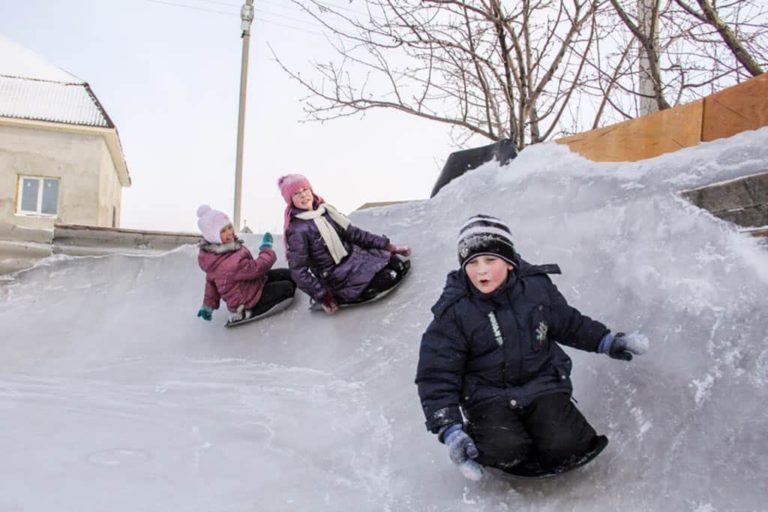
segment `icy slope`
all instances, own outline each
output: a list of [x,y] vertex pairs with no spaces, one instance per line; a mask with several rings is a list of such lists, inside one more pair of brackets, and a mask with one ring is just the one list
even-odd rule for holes
[[[308,312],[304,295],[285,313],[253,325],[226,331],[221,311],[210,325],[194,317],[202,298],[203,278],[192,246],[153,258],[122,256],[51,260],[0,285],[0,453],[0,511],[250,511],[254,510],[543,511],[689,510],[698,512],[764,510],[768,467],[768,312],[768,253],[731,227],[677,198],[676,191],[768,169],[768,130],[757,131],[636,164],[594,164],[554,144],[528,148],[505,169],[490,165],[454,182],[432,200],[355,214],[354,223],[414,247],[413,270],[407,282],[385,301],[330,317]],[[607,450],[590,466],[556,479],[533,482],[488,479],[477,484],[466,481],[448,461],[444,447],[425,431],[413,381],[419,341],[448,271],[456,265],[455,240],[458,224],[478,211],[500,216],[512,226],[519,251],[531,262],[558,262],[565,273],[553,279],[573,305],[619,330],[641,330],[653,340],[650,353],[628,364],[573,350],[575,396],[588,419],[612,440]]]

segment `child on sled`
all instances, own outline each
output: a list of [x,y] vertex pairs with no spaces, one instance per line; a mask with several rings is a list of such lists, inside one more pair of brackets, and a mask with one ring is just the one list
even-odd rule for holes
[[288,269],[271,269],[277,258],[272,248],[273,236],[269,233],[265,233],[260,246],[258,256],[254,259],[250,252],[235,235],[233,226],[227,215],[206,205],[202,205],[197,209],[198,225],[204,239],[199,245],[198,264],[206,274],[204,298],[202,306],[196,316],[210,322],[214,310],[218,309],[220,300],[223,299],[229,311],[229,322],[235,322],[269,313],[276,307],[293,298],[296,286],[292,280]]
[[416,382],[428,429],[448,446],[451,459],[468,479],[479,480],[486,465],[519,475],[532,476],[564,471],[589,459],[605,446],[607,439],[598,435],[571,400],[572,386],[570,379],[571,360],[558,344],[568,345],[582,350],[607,354],[611,357],[628,361],[647,350],[649,340],[641,334],[614,334],[603,324],[584,315],[569,305],[546,274],[560,272],[556,265],[531,265],[520,258],[514,247],[509,228],[497,218],[485,215],[471,217],[461,228],[458,243],[459,269],[448,274],[443,293],[432,309],[434,316],[421,340]]
[[409,261],[400,259],[397,255],[408,257],[411,252],[408,247],[393,244],[385,237],[372,234],[352,225],[349,219],[314,193],[308,179],[298,174],[290,174],[279,178],[278,186],[286,204],[284,222],[286,253],[291,274],[300,289],[309,295],[328,314],[334,314],[338,309],[340,303],[352,303],[369,300],[381,293],[390,289],[401,280],[409,268]]

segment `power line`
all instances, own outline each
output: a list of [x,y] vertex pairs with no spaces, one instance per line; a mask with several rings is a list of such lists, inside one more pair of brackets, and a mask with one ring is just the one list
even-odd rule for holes
[[[322,12],[323,8],[330,10],[345,11],[363,17],[371,17],[370,12],[357,10],[346,6],[340,5],[327,1],[322,1],[317,4],[318,7]],[[302,10],[296,7],[290,7],[285,5],[286,0],[259,0],[259,3],[264,4],[271,4],[270,7],[286,10],[290,10],[294,12],[302,12]],[[239,3],[226,2],[218,0],[188,0],[208,4],[228,6],[239,8]],[[284,16],[275,13],[271,13],[277,16]],[[160,4],[160,0],[147,0],[150,1],[158,1]],[[295,4],[291,2],[291,5],[295,6]],[[261,8],[256,7],[256,11]]]
[[174,7],[184,8],[194,10],[217,13],[218,14],[234,16],[239,16],[238,13],[233,12],[229,12],[202,7],[188,5],[169,1],[165,0],[145,0],[148,2],[166,5]]
[[[234,12],[230,12],[204,7],[195,6],[166,0],[145,0],[149,2],[167,5],[167,6],[214,13],[231,16],[239,16],[239,14]],[[254,20],[268,24],[275,25],[310,34],[320,36],[324,35],[320,32],[314,31],[259,16]],[[321,27],[321,25],[310,20],[304,20],[264,10],[256,7],[255,12],[262,15],[275,17],[288,20],[294,22],[301,23],[315,27]],[[232,7],[237,7],[232,4],[210,0],[196,0],[202,2],[213,3],[221,5],[232,5]]]
[[[335,10],[345,11],[362,16],[368,17],[370,13],[361,11],[345,6],[335,4],[327,1],[323,1],[318,4],[322,11],[322,7]],[[263,2],[278,4],[281,0],[259,0]]]
[[220,1],[214,0],[190,0],[192,1],[196,1],[202,3],[206,3],[218,5],[228,6],[240,9],[241,3],[227,2]]
[[[321,14],[326,13],[325,11],[333,11],[337,16],[349,17],[354,20],[363,19],[371,19],[381,24],[385,24],[386,20],[367,11],[366,12],[325,1],[323,1],[316,4]],[[258,0],[262,3],[270,3],[272,7],[286,8],[283,4],[286,0]],[[301,12],[310,12],[310,6],[303,6],[303,9],[296,8]],[[357,16],[352,16],[344,14],[339,11],[345,11]]]
[[317,36],[323,37],[323,33],[307,29],[272,20],[265,19],[258,17],[253,21],[258,21],[269,24],[274,25],[285,27],[294,30]]
[[308,24],[316,27],[321,25],[316,22],[310,20],[297,18],[283,15],[257,8],[256,11],[279,18],[300,23]]

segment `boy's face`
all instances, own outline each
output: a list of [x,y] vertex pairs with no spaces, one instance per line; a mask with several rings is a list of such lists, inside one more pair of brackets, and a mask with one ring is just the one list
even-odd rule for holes
[[514,267],[506,261],[498,257],[489,255],[481,255],[472,259],[466,263],[465,270],[472,284],[483,294],[488,294],[492,293],[502,285],[507,280],[508,274]]
[[314,197],[311,189],[306,187],[299,190],[292,195],[292,201],[294,206],[300,209],[305,210],[313,210],[313,201]]
[[221,243],[226,244],[235,241],[235,236],[234,229],[232,224],[229,224],[221,229],[220,233]]

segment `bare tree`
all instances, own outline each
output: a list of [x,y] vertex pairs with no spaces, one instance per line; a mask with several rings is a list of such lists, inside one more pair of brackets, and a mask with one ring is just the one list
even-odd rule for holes
[[593,16],[599,0],[521,0],[508,7],[500,0],[368,0],[365,4],[368,12],[357,15],[318,0],[302,1],[294,0],[330,32],[340,60],[328,63],[315,63],[317,76],[306,78],[292,71],[281,61],[283,68],[309,91],[306,108],[311,119],[324,120],[358,114],[373,108],[390,108],[456,127],[464,140],[475,133],[493,140],[511,137],[519,148],[544,140],[560,131],[560,119],[568,114],[569,101],[578,89],[594,33]]
[[278,58],[283,69],[309,92],[304,105],[309,119],[321,121],[362,114],[372,109],[391,109],[451,126],[460,145],[476,134],[492,140],[512,138],[517,147],[635,117],[648,111],[642,106],[649,101],[659,110],[701,97],[762,72],[768,60],[768,7],[763,0],[365,0],[340,6],[324,0],[291,0],[323,26],[339,57],[331,62],[314,63],[315,74],[303,77]]
[[[745,44],[748,41],[742,41],[743,37],[753,39],[754,35],[749,36],[745,33],[739,34],[751,22],[741,20],[739,14],[755,4],[748,6],[744,4],[752,4],[752,2],[735,2],[725,6],[726,11],[735,6],[736,14],[733,28],[726,23],[721,16],[717,4],[710,0],[695,0],[699,10],[683,0],[675,0],[676,4],[680,6],[683,10],[704,25],[714,28],[722,40],[737,60],[752,76],[756,76],[764,72],[763,67],[757,61]],[[748,16],[753,19],[757,17],[759,13],[752,13]],[[765,25],[760,32],[765,35]]]
[[658,110],[663,110],[671,107],[666,99],[661,75],[660,58],[661,50],[659,46],[658,27],[660,13],[659,9],[661,0],[640,0],[633,4],[635,8],[633,13],[621,4],[619,0],[609,0],[612,6],[619,17],[640,45],[640,64],[639,75],[640,83],[651,85],[648,89],[641,86],[637,92],[643,99],[649,97],[654,101]]
[[[635,67],[619,73],[624,82],[622,89],[642,98],[648,95],[640,85],[647,73],[653,86],[651,91],[659,109],[695,99],[763,72],[768,54],[768,11],[763,0],[728,0],[719,3],[715,0],[609,0],[613,9],[639,47],[640,53],[637,58],[628,58],[626,64]],[[643,54],[647,54],[647,72],[642,65]]]

